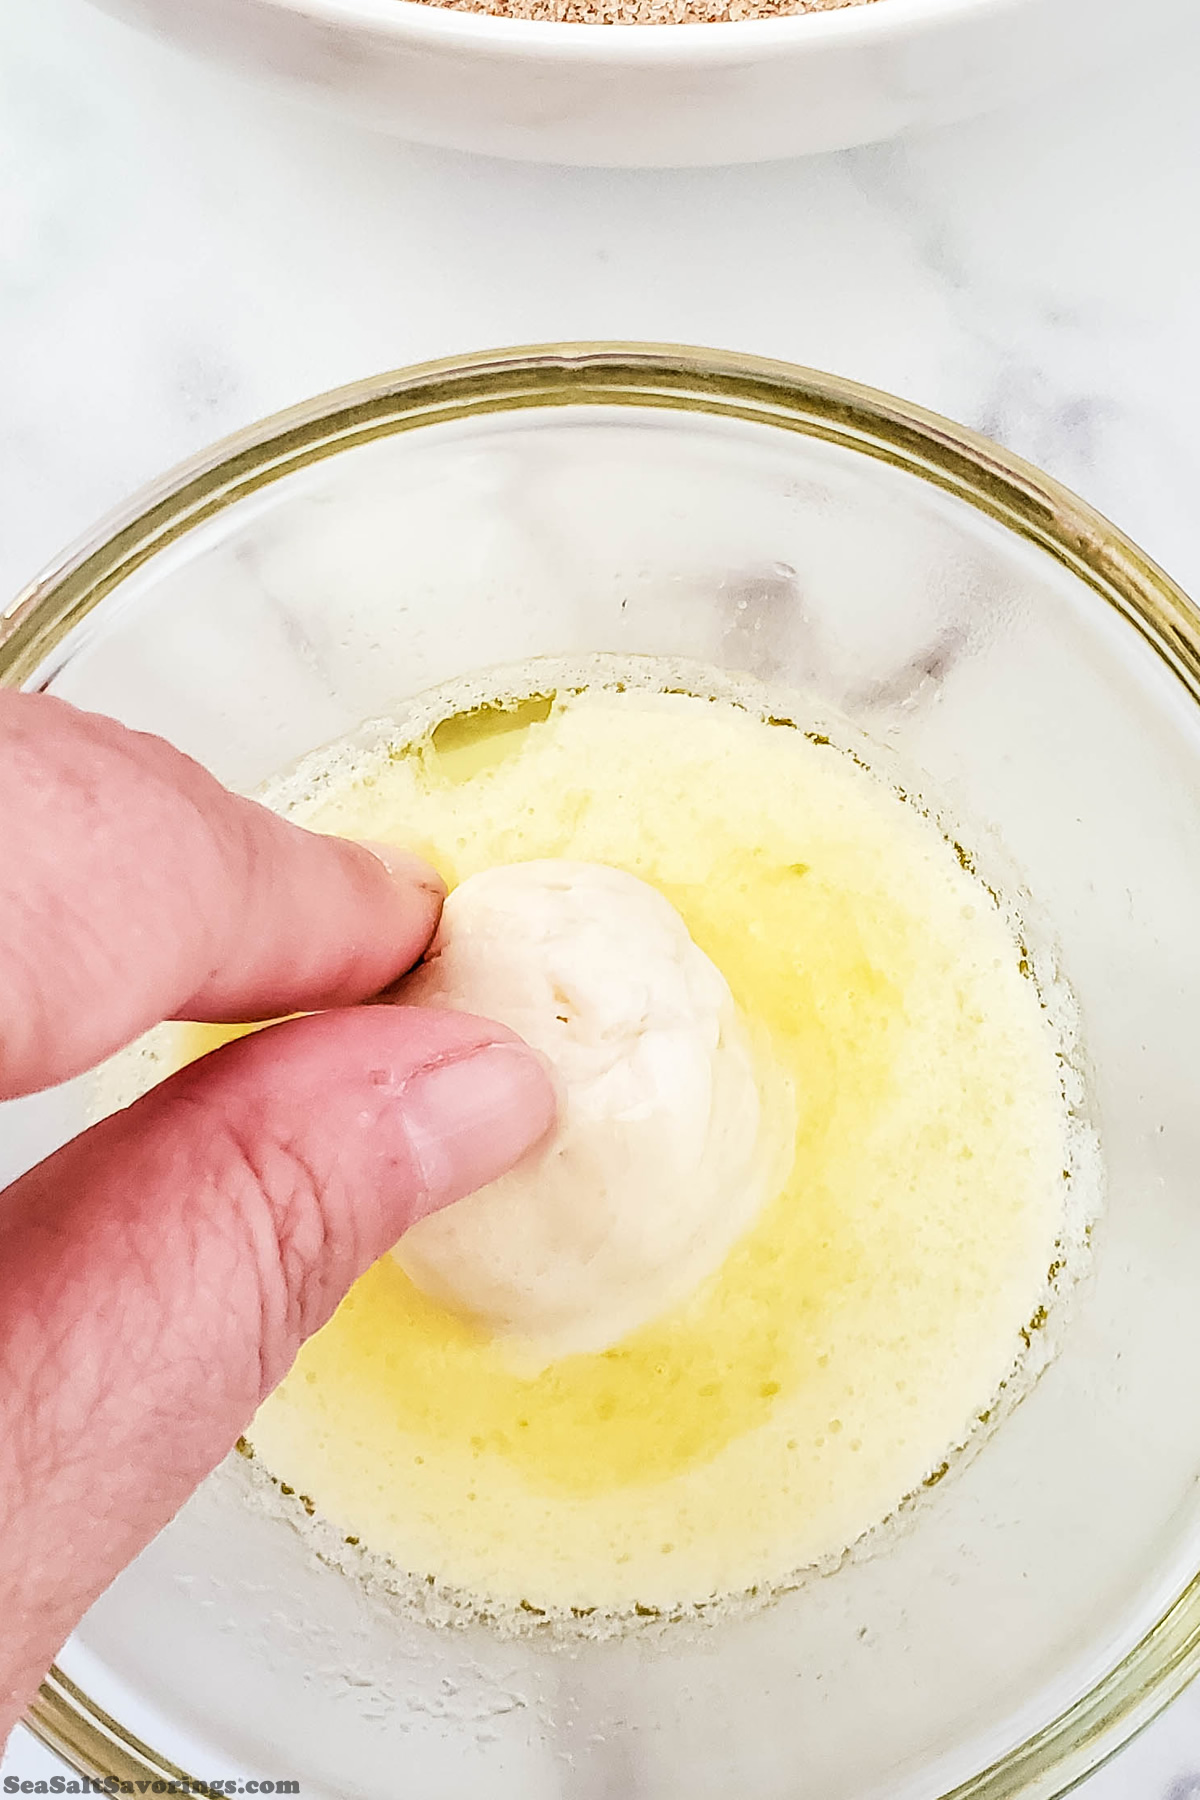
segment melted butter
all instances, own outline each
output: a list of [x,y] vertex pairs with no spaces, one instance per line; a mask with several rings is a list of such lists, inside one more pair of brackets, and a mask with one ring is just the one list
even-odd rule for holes
[[[478,1332],[421,1295],[389,1258],[368,1272],[261,1410],[248,1434],[263,1463],[344,1531],[398,1564],[490,1601],[601,1609],[677,1605],[776,1581],[840,1553],[944,1465],[1019,1361],[1023,1329],[1042,1301],[1063,1218],[1065,1131],[1054,1042],[1005,920],[932,823],[840,751],[722,704],[640,692],[595,692],[464,714],[411,749],[383,747],[337,773],[303,821],[319,829],[404,844],[431,856],[452,882],[493,863],[557,856],[612,862],[659,886],[726,977],[740,1007],[795,1086],[798,1116],[793,1174],[719,1271],[682,1306],[603,1354],[568,1357],[529,1380],[514,1374]],[[235,1033],[180,1027],[179,1061]]]

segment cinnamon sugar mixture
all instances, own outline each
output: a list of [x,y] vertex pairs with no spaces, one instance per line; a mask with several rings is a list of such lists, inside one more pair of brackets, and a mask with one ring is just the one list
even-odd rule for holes
[[843,6],[869,4],[874,0],[433,0],[456,10],[537,21],[580,24],[673,25],[739,21],[836,9]]

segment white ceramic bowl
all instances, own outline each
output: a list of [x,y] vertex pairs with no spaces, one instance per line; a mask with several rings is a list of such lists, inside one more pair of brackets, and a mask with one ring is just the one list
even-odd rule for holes
[[671,26],[592,26],[537,23],[462,12],[413,0],[98,0],[109,11],[244,72],[269,75],[358,119],[414,140],[504,157],[584,165],[669,166],[751,162],[846,147],[971,115],[1032,91],[1058,84],[1094,60],[1137,52],[1153,29],[1185,12],[1188,0],[880,0],[830,11],[730,24]]

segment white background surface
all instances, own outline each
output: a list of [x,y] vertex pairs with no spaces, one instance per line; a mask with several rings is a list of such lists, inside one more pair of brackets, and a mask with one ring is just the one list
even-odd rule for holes
[[[0,10],[0,605],[47,559],[137,485],[224,432],[318,390],[404,362],[480,348],[558,338],[638,338],[696,342],[790,358],[885,387],[986,431],[1076,487],[1129,531],[1194,593],[1200,593],[1200,109],[1200,21],[1143,60],[1023,109],[905,143],[755,169],[652,173],[572,171],[488,163],[373,138],[180,60],[72,0],[5,0]],[[1194,1691],[1082,1791],[1086,1800],[1200,1800],[1200,1692]],[[0,1773],[37,1781],[62,1768],[19,1733]]]

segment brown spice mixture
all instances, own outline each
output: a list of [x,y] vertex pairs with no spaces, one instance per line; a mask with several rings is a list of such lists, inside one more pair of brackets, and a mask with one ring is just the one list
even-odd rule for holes
[[836,9],[850,5],[871,4],[874,0],[430,0],[460,11],[545,22],[595,24],[673,25],[739,21]]

